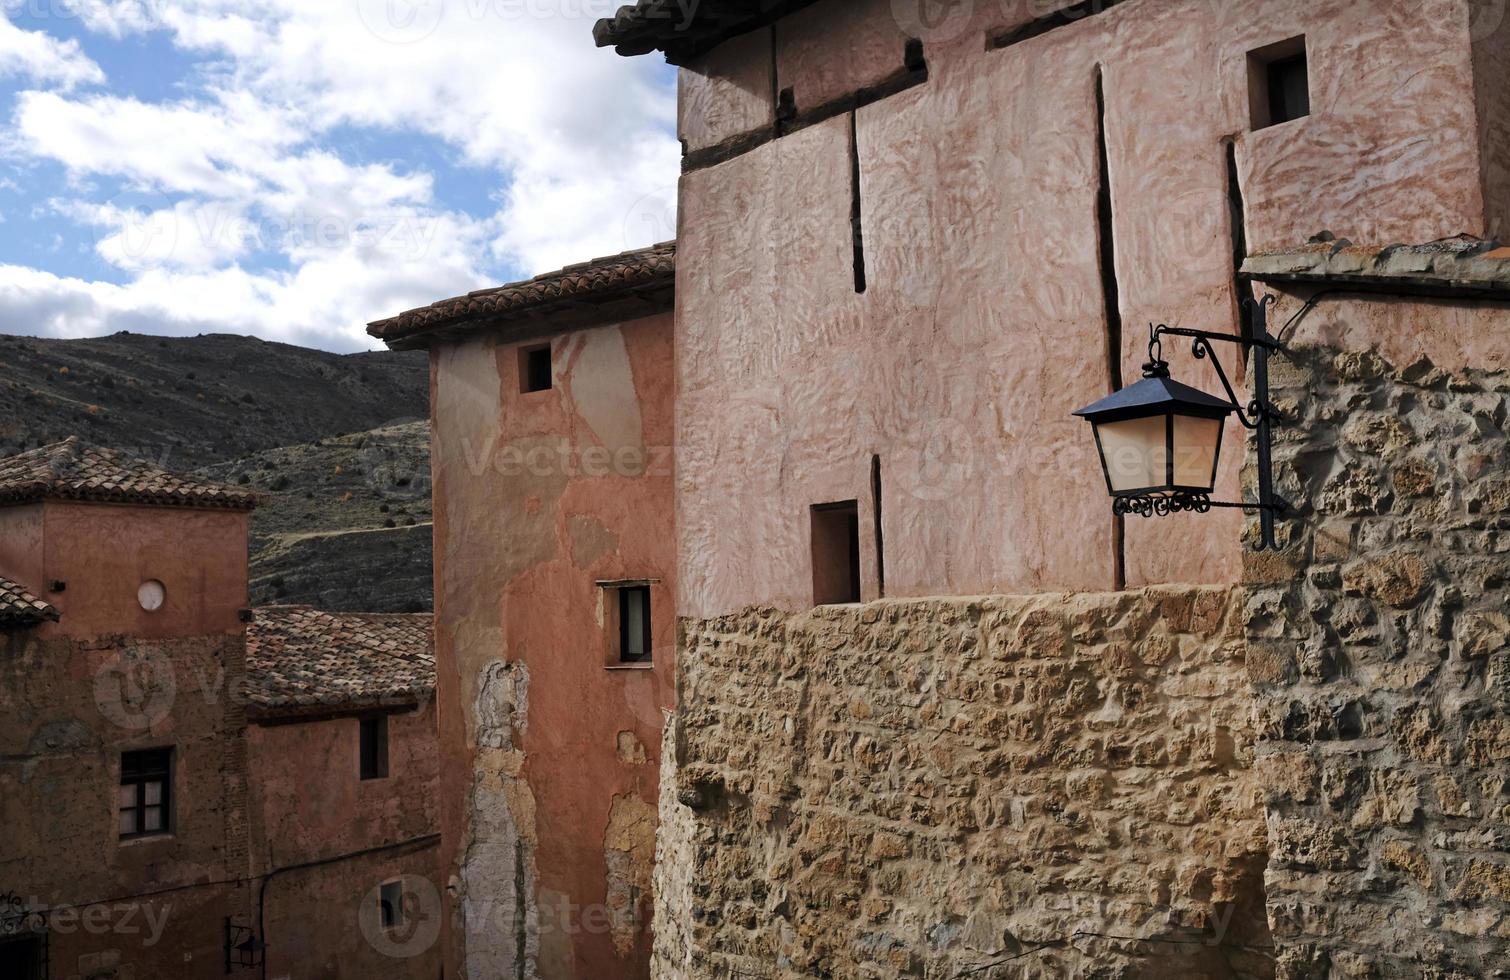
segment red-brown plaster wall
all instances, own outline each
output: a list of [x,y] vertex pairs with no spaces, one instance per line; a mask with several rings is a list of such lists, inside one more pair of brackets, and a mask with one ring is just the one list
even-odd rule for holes
[[[266,942],[270,943],[269,976],[318,976],[327,980],[381,978],[433,980],[440,968],[440,948],[435,938],[443,886],[435,843],[421,840],[438,833],[439,782],[434,704],[427,703],[416,710],[391,713],[388,721],[389,775],[384,779],[360,780],[358,717],[248,726],[253,873],[271,876],[265,899]],[[378,934],[361,917],[383,882],[403,877],[414,900],[415,931],[390,940]],[[317,867],[297,868],[309,862],[326,862]]]
[[0,575],[18,583],[41,598],[52,599],[47,591],[48,583],[44,578],[43,521],[43,504],[37,504],[0,508]]
[[[195,978],[221,974],[225,915],[250,916],[244,707],[238,698],[244,676],[244,631],[236,612],[246,603],[246,514],[237,512],[48,501],[0,510],[0,573],[19,580],[60,609],[61,621],[0,635],[0,819],[8,842],[0,851],[0,887],[50,912],[52,976],[87,976],[117,966],[140,977]],[[122,841],[117,827],[122,752],[167,747],[173,748],[171,829],[164,835]],[[137,588],[147,578],[167,585],[167,604],[150,614],[138,605]]]
[[[62,619],[45,631],[79,638],[116,634],[147,638],[243,632],[238,611],[247,606],[247,513],[227,510],[133,506],[47,501],[43,506],[44,557],[41,589],[47,582],[62,581],[67,586],[63,592],[43,595],[59,609]],[[160,580],[165,586],[166,603],[154,613],[143,610],[138,601],[138,588],[146,580]]]
[[[669,315],[567,333],[552,339],[555,387],[546,393],[520,393],[518,346],[478,337],[445,346],[433,355],[438,695],[442,753],[442,864],[457,890],[457,903],[447,921],[447,972],[471,978],[513,973],[520,949],[519,922],[529,974],[553,979],[648,976],[649,889],[662,710],[672,704],[674,613],[672,489],[673,363]],[[654,668],[608,669],[614,621],[599,581],[651,580]]]
[[[869,461],[882,457],[886,592],[909,596],[1112,588],[1116,579],[1111,516],[1089,434],[1069,413],[1109,392],[1105,299],[1097,263],[1095,73],[1102,71],[1122,338],[1116,357],[1129,384],[1146,358],[1148,323],[1237,330],[1225,143],[1234,140],[1250,250],[1297,244],[1323,228],[1362,241],[1423,241],[1487,228],[1470,48],[1462,25],[1467,1],[1450,4],[1452,17],[1422,18],[1419,3],[1279,0],[1252,4],[1134,1],[1005,50],[986,50],[985,35],[1043,13],[1041,3],[974,4],[970,18],[922,27],[930,80],[856,113],[867,289],[855,294],[850,227],[850,117],[840,116],[682,177],[678,285],[680,612],[700,618],[763,602],[794,609],[812,604],[807,507],[840,498],[861,500],[863,595],[874,596],[879,576],[870,527]],[[779,22],[776,87],[829,93],[845,79],[868,79],[890,54],[854,59],[854,37],[887,36],[895,5],[825,2]],[[1238,570],[1240,514],[1127,522],[1126,584],[1234,582]],[[1308,118],[1252,133],[1247,52],[1301,33],[1308,35],[1314,113]],[[1180,377],[1212,391],[1217,379],[1182,346],[1169,354]],[[877,23],[851,26],[838,41],[817,33],[840,6]],[[1218,494],[1234,499],[1240,453],[1227,452]],[[709,57],[734,76],[751,69],[728,50]],[[714,84],[701,65],[683,87]],[[1243,438],[1235,423],[1226,434],[1229,450]]]
[[[247,820],[241,707],[227,692],[235,690],[244,655],[242,635],[194,636],[154,640],[118,636],[82,640],[55,633],[44,639],[45,628],[0,635],[0,824],[6,828],[6,845],[0,849],[0,882],[36,906],[54,910],[54,976],[87,975],[100,955],[136,968],[138,977],[203,978],[219,969],[223,916],[249,912],[246,887],[214,887],[215,882],[243,882],[247,874]],[[121,841],[117,813],[121,754],[132,749],[173,748],[173,822],[168,835]],[[142,929],[147,906],[168,917],[160,935]],[[75,914],[115,925],[105,930],[88,930]],[[164,896],[149,903],[139,896],[160,892]]]
[[404,841],[437,832],[438,767],[434,704],[426,704],[417,709],[388,713],[389,776],[381,779],[360,780],[358,716],[248,726],[249,768],[257,776],[251,787],[254,839],[253,865],[260,871]]

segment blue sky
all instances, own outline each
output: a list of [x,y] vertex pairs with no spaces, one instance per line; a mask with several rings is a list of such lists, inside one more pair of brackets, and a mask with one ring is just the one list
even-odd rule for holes
[[678,149],[674,134],[674,72],[654,58],[622,59],[591,44],[591,22],[616,8],[616,0],[16,0],[0,0],[0,332],[77,338],[128,330],[169,334],[233,332],[336,350],[366,349],[365,322],[440,298],[673,236]]

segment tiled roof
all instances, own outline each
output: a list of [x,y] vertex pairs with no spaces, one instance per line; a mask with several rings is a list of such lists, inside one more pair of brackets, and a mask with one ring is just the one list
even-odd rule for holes
[[249,491],[175,475],[145,461],[114,450],[84,446],[73,436],[64,441],[0,459],[0,506],[49,499],[58,499],[121,503],[239,509],[252,509],[258,497]]
[[304,606],[275,606],[257,608],[247,631],[247,668],[250,713],[255,717],[323,714],[357,709],[411,705],[433,697],[435,682],[432,615],[428,614],[368,614],[328,613]]
[[1249,257],[1242,268],[1244,278],[1269,283],[1291,282],[1339,285],[1382,291],[1425,292],[1510,298],[1510,247],[1471,236],[1460,236],[1418,245],[1363,246],[1327,237],[1295,248],[1271,251]]
[[816,0],[703,0],[689,5],[686,0],[638,0],[619,9],[614,17],[601,19],[594,25],[594,39],[599,47],[613,46],[620,55],[634,56],[660,49],[671,64],[683,64],[727,39],[761,27],[810,4]]
[[9,628],[31,626],[38,624],[45,620],[58,621],[59,612],[51,605],[33,595],[20,585],[5,578],[0,578],[0,628]]
[[574,265],[521,282],[472,292],[369,324],[368,333],[397,349],[427,346],[438,335],[459,333],[483,326],[565,327],[633,318],[671,310],[674,291],[676,245],[674,241]]

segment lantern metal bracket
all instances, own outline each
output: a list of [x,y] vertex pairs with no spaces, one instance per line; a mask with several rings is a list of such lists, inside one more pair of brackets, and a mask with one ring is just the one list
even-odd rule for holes
[[[1211,362],[1241,424],[1255,433],[1259,500],[1255,503],[1213,502],[1204,494],[1182,493],[1125,497],[1114,501],[1114,510],[1118,515],[1161,516],[1179,512],[1207,513],[1211,508],[1232,508],[1259,513],[1261,534],[1254,550],[1278,550],[1274,518],[1288,509],[1288,504],[1274,493],[1272,466],[1272,428],[1285,420],[1269,399],[1268,359],[1273,352],[1286,352],[1285,346],[1267,333],[1268,309],[1277,302],[1271,294],[1257,301],[1247,300],[1250,328],[1243,336],[1159,325],[1151,328],[1149,363],[1143,368],[1147,376],[1168,376],[1168,365],[1162,358],[1162,338],[1166,336],[1191,338],[1194,358]],[[1213,342],[1236,343],[1253,353],[1254,396],[1244,408],[1216,353]]]

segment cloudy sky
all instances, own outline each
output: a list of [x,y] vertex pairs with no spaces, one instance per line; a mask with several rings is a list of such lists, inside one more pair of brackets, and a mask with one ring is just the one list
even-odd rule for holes
[[73,337],[130,331],[175,334],[233,332],[340,351],[368,348],[365,322],[448,296],[673,237],[678,148],[674,136],[674,74],[655,57],[624,59],[593,46],[590,25],[622,0],[0,0],[0,332]]

